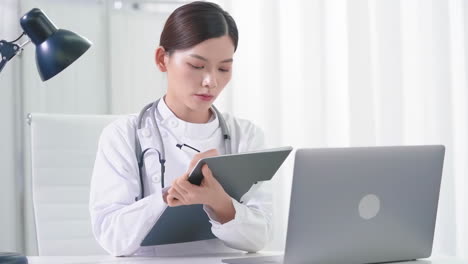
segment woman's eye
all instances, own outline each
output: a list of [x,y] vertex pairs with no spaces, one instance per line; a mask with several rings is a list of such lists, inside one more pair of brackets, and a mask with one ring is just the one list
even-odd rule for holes
[[226,69],[220,68],[219,71],[224,72],[229,72],[229,69]]
[[188,63],[192,68],[197,69],[202,69],[205,67],[203,66],[198,66]]

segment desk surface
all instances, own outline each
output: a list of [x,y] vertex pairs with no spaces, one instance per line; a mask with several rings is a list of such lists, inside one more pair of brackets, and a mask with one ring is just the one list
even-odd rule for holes
[[[36,256],[28,257],[28,262],[31,264],[110,264],[114,263],[123,264],[159,263],[178,264],[186,263],[197,264],[216,264],[221,263],[221,259],[233,257],[245,257],[247,254],[237,253],[230,254],[222,254],[198,256],[176,257],[123,257],[101,256]],[[434,257],[432,258],[415,261],[407,262],[399,262],[399,264],[467,264],[468,262],[457,258],[449,257]],[[260,255],[265,255],[278,254],[278,252],[271,253],[265,252],[264,253],[248,254],[253,256]]]

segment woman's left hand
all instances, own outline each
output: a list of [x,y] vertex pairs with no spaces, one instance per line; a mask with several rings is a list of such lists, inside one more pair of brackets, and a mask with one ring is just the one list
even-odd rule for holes
[[186,173],[180,177],[174,180],[171,187],[168,191],[167,200],[168,205],[172,207],[183,205],[202,204],[210,207],[216,216],[218,222],[223,223],[227,222],[233,219],[235,215],[235,210],[230,196],[225,191],[219,182],[215,178],[212,173],[207,164],[202,166],[203,180],[199,186],[192,184],[188,181],[188,173]]

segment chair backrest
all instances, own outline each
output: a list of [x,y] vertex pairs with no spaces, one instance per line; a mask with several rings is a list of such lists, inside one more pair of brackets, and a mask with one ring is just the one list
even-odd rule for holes
[[38,255],[91,255],[106,254],[93,237],[88,207],[90,183],[99,137],[104,127],[118,117],[110,115],[75,115],[53,114],[35,114],[29,114],[31,157],[31,176],[32,204],[37,240]]

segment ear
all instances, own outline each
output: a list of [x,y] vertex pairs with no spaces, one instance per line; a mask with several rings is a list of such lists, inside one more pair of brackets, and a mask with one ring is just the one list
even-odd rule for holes
[[155,54],[155,62],[157,66],[161,72],[167,72],[167,68],[166,63],[167,65],[167,59],[168,55],[164,48],[165,47],[160,46],[156,49]]

